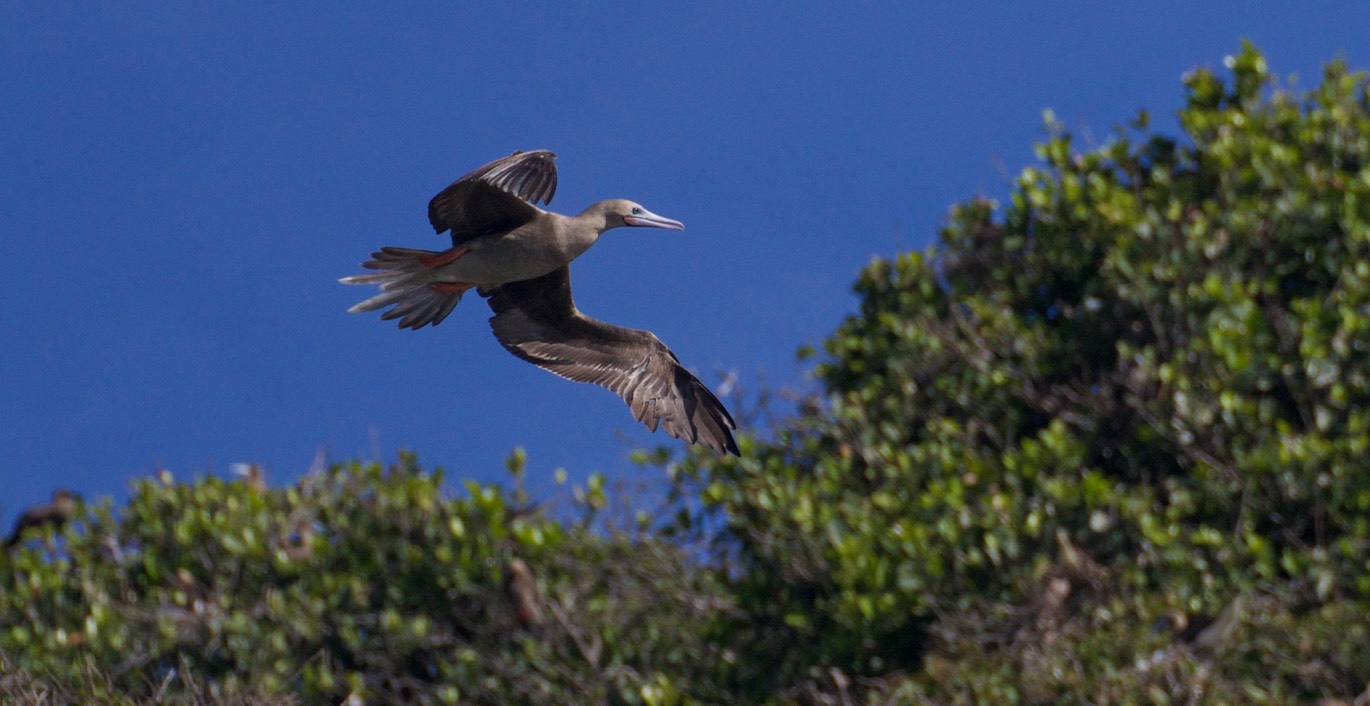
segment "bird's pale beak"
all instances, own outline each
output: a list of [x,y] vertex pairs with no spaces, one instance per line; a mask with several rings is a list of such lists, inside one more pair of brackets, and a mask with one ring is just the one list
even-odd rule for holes
[[636,227],[650,227],[674,230],[684,230],[684,226],[681,222],[671,219],[659,216],[643,209],[641,214],[625,216],[624,221],[626,225]]

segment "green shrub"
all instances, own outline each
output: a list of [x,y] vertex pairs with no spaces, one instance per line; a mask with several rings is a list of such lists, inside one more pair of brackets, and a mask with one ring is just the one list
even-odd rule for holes
[[[165,478],[141,480],[116,516],[107,504],[88,509],[56,543],[29,541],[0,572],[0,648],[20,669],[64,683],[90,682],[90,668],[130,698],[148,699],[179,675],[191,675],[217,694],[300,695],[309,703],[338,703],[353,693],[372,703],[650,703],[646,696],[677,690],[672,679],[688,678],[706,647],[689,635],[693,615],[711,604],[708,575],[694,572],[679,549],[648,536],[606,535],[512,508],[500,488],[469,483],[461,498],[442,497],[442,472],[422,473],[410,457],[390,469],[354,463],[307,475],[291,488],[268,489],[212,478],[181,485]],[[506,585],[515,560],[530,568],[537,590],[536,617],[523,616]]]
[[[1272,88],[1263,57],[1249,46],[1230,60],[1230,85],[1203,68],[1187,75],[1180,138],[1155,133],[1145,113],[1103,145],[1079,152],[1071,135],[1048,115],[1049,138],[1037,148],[1042,162],[1021,172],[1007,205],[977,199],[955,207],[935,249],[872,262],[855,285],[862,305],[828,340],[816,374],[824,392],[770,441],[747,439],[739,461],[692,456],[675,468],[685,493],[698,493],[731,544],[739,618],[723,625],[720,638],[744,651],[731,677],[759,699],[776,689],[833,682],[832,673],[875,679],[906,672],[914,693],[937,703],[1163,703],[1150,677],[1126,675],[1157,645],[1156,618],[1169,611],[1216,613],[1242,595],[1251,597],[1239,625],[1285,624],[1281,650],[1245,650],[1200,676],[1187,661],[1176,683],[1240,684],[1235,700],[1274,703],[1361,691],[1370,679],[1364,637],[1370,598],[1370,335],[1370,98],[1365,77],[1331,63],[1320,86],[1303,95]],[[1070,552],[1102,570],[1096,578],[1067,580],[1061,606],[1043,618],[1034,607]]]

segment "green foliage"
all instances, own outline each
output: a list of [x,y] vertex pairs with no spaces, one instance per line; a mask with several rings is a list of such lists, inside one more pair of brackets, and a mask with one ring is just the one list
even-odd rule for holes
[[[129,697],[147,698],[178,674],[192,674],[219,694],[302,695],[308,703],[338,703],[353,693],[372,703],[657,703],[646,696],[677,689],[671,679],[690,676],[692,660],[709,649],[688,639],[691,605],[708,606],[707,575],[681,576],[685,563],[679,550],[648,537],[599,536],[509,505],[500,488],[467,483],[465,495],[451,500],[441,496],[442,473],[422,474],[411,456],[390,469],[353,463],[306,476],[291,488],[269,489],[212,478],[181,485],[165,477],[136,482],[132,497],[116,516],[106,502],[79,517],[57,543],[32,541],[0,569],[0,650],[21,667],[66,683],[89,682],[90,664]],[[521,616],[506,586],[512,561],[533,567],[538,616]]]
[[[832,670],[875,678],[901,671],[912,674],[906,687],[935,703],[1166,702],[1136,665],[1158,640],[1152,626],[1165,611],[1217,612],[1241,595],[1253,596],[1239,624],[1285,624],[1265,637],[1273,647],[1221,661],[1210,685],[1241,685],[1229,699],[1272,703],[1360,691],[1370,677],[1364,639],[1370,595],[1370,478],[1364,460],[1370,432],[1370,99],[1365,78],[1331,63],[1320,86],[1303,95],[1272,89],[1264,59],[1250,46],[1229,60],[1230,84],[1203,68],[1187,75],[1181,139],[1154,133],[1145,114],[1106,144],[1082,152],[1049,113],[1040,164],[1023,170],[1006,205],[977,199],[954,208],[937,249],[871,262],[855,285],[862,307],[828,341],[817,374],[826,395],[768,442],[747,439],[739,461],[688,458],[675,470],[723,525],[736,557],[734,589],[742,617],[723,626],[723,635],[743,651],[731,678],[758,696],[785,685],[829,683]],[[1033,606],[1064,571],[1064,603],[1044,616]],[[1068,575],[1061,555],[1079,555],[1103,569],[1091,579]],[[1360,618],[1356,631],[1338,634],[1333,616]],[[1175,682],[1194,689],[1198,674],[1186,662]],[[1310,663],[1331,672],[1330,682],[1307,678]]]

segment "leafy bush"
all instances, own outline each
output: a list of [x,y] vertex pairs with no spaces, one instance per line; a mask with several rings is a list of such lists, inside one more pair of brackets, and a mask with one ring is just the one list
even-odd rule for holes
[[[19,665],[62,682],[90,681],[89,664],[131,698],[148,698],[179,674],[192,674],[218,694],[301,695],[310,703],[338,703],[352,694],[374,703],[594,703],[611,699],[635,704],[692,674],[692,662],[708,648],[690,638],[689,620],[711,604],[707,574],[688,575],[682,550],[647,536],[592,534],[584,524],[566,524],[512,507],[498,487],[469,484],[459,499],[441,496],[442,473],[421,473],[411,456],[389,469],[354,463],[307,475],[291,488],[275,489],[212,478],[181,485],[166,477],[140,481],[117,517],[107,505],[91,508],[66,531],[60,544],[30,542],[0,573],[0,649]],[[532,568],[533,605],[523,606],[508,585],[514,562]],[[521,474],[521,456],[511,464]]]
[[1171,674],[1185,690],[1242,685],[1224,698],[1272,703],[1361,692],[1370,678],[1365,626],[1370,610],[1370,478],[1365,461],[1370,427],[1370,96],[1365,78],[1333,62],[1320,86],[1303,96],[1272,88],[1263,57],[1249,46],[1230,60],[1231,84],[1200,68],[1186,77],[1181,139],[1154,133],[1145,114],[1104,145],[1079,153],[1069,132],[1048,116],[1049,139],[1037,148],[1042,164],[1023,170],[1005,207],[979,199],[954,208],[937,248],[870,263],[855,286],[862,306],[827,342],[817,375],[825,394],[770,441],[749,440],[736,462],[691,456],[677,468],[684,493],[697,493],[724,528],[737,562],[733,587],[743,618],[726,627],[723,639],[747,652],[733,668],[734,683],[759,698],[777,689],[907,673],[909,699],[937,702],[1160,703],[1179,696],[1136,667],[1163,639],[1152,627],[1163,615],[1217,613],[1234,602],[1247,608],[1235,620],[1263,650],[1244,647],[1201,676],[1190,661]]

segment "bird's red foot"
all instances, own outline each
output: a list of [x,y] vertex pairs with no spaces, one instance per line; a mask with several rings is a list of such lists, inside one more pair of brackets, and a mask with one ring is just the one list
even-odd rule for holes
[[451,249],[430,255],[420,257],[418,262],[422,265],[429,268],[436,268],[450,264],[458,259],[467,253],[469,249],[465,246],[451,248]]

